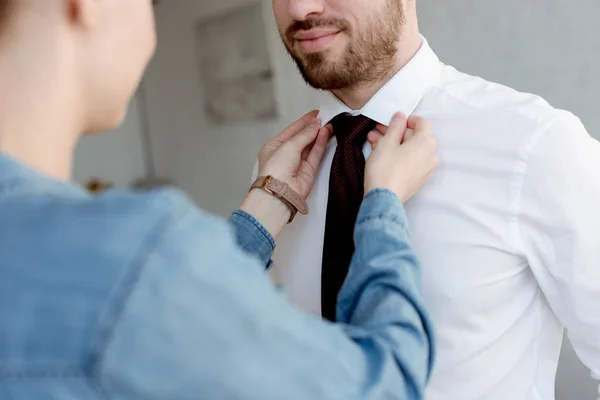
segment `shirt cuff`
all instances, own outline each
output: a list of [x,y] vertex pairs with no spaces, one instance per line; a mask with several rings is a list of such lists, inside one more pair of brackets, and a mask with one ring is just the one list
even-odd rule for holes
[[401,201],[395,193],[387,189],[380,189],[382,188],[370,191],[363,200],[357,219],[357,225],[375,219],[393,220],[400,223],[406,231],[407,225],[407,218],[405,209]]
[[241,210],[236,210],[229,219],[230,223],[234,226],[238,246],[249,255],[259,259],[262,264],[267,270],[271,268],[273,264],[272,257],[275,247],[275,241],[271,234],[253,217],[249,214]]

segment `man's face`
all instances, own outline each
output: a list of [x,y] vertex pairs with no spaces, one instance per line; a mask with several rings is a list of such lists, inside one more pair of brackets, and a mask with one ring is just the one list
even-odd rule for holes
[[393,70],[398,42],[405,21],[402,0],[273,0],[274,13],[284,45],[296,63],[305,80],[314,88],[325,90],[349,90],[386,79]]

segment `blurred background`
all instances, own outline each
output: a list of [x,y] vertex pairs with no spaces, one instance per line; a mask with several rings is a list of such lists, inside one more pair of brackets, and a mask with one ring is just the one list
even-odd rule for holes
[[[270,0],[160,0],[156,6],[158,45],[157,53],[132,104],[125,124],[121,129],[110,134],[84,138],[78,148],[75,165],[75,180],[85,184],[95,179],[119,187],[125,187],[141,180],[152,183],[157,179],[167,179],[186,192],[206,210],[225,216],[237,207],[247,191],[256,154],[267,140],[305,112],[317,106],[320,94],[305,86],[281,45],[272,15]],[[600,93],[600,37],[598,25],[600,18],[600,0],[578,0],[574,2],[559,0],[505,0],[501,2],[468,0],[439,1],[418,0],[421,30],[442,60],[462,71],[510,86],[516,89],[541,95],[554,106],[570,110],[580,117],[592,135],[600,140],[600,117],[598,97]],[[598,383],[592,380],[587,369],[583,367],[566,339],[558,372],[556,394],[557,400],[596,399]]]

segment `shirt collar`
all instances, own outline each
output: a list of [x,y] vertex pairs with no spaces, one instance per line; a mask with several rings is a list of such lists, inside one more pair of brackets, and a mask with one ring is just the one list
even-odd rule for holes
[[411,115],[428,90],[439,81],[443,65],[429,45],[426,39],[422,36],[422,43],[421,47],[415,56],[377,92],[361,110],[352,110],[330,92],[321,104],[319,117],[325,125],[336,116],[343,113],[349,113],[353,115],[363,115],[383,125],[389,125],[393,115],[398,112],[402,112],[406,115]]
[[16,192],[22,193],[23,192],[41,192],[45,193],[66,194],[81,196],[88,194],[81,187],[72,183],[61,182],[47,177],[23,164],[7,154],[0,152],[0,196]]

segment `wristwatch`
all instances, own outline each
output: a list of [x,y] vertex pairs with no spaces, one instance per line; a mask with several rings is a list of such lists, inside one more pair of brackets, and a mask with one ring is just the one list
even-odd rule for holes
[[289,207],[292,212],[292,214],[287,224],[291,223],[298,212],[304,215],[307,215],[309,211],[307,203],[297,192],[290,188],[288,184],[269,175],[267,176],[258,177],[252,185],[250,190],[257,189],[261,189],[284,202]]

